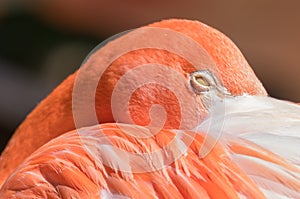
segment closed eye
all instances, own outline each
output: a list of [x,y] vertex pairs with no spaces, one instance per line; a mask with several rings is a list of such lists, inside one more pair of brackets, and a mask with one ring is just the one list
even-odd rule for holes
[[210,71],[206,70],[198,70],[200,71],[196,71],[190,74],[190,83],[193,89],[197,94],[201,94],[201,93],[209,91],[211,87],[216,87],[216,83],[213,76],[212,75]]

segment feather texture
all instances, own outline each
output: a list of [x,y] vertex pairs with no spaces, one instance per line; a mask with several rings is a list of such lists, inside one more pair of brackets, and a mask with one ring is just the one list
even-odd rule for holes
[[300,107],[290,102],[278,100],[270,97],[256,96],[250,96],[246,95],[237,97],[229,97],[223,100],[216,101],[216,103],[212,108],[217,110],[207,118],[197,129],[201,131],[208,130],[212,132],[209,135],[219,139],[223,146],[227,148],[233,162],[237,164],[261,189],[268,198],[300,198]]

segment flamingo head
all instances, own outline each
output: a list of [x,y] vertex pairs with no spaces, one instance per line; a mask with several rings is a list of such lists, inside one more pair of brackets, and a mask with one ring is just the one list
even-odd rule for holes
[[[215,95],[221,98],[227,95],[267,95],[266,91],[237,47],[229,38],[217,30],[197,21],[181,20],[174,19],[159,22],[127,32],[111,39],[98,47],[88,56],[78,73],[73,93],[73,104],[75,108],[75,122],[79,127],[89,125],[96,122],[102,123],[111,122],[132,123],[145,126],[158,126],[162,128],[189,129],[200,122],[206,115]],[[88,89],[86,85],[94,85]],[[83,94],[94,97],[84,97]],[[92,104],[88,108],[87,104]]]

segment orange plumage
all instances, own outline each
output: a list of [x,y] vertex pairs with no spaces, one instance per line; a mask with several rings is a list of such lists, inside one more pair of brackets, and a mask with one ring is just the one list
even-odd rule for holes
[[[131,153],[142,154],[151,152],[165,147],[175,136],[183,117],[177,98],[171,91],[151,82],[135,90],[130,97],[128,110],[138,131],[142,131],[140,126],[147,126],[151,121],[149,114],[152,104],[158,104],[164,107],[167,117],[162,129],[155,135],[148,140],[128,136],[119,126],[112,122],[123,122],[122,107],[117,110],[121,115],[115,116],[112,110],[113,91],[124,75],[142,65],[153,64],[163,65],[181,74],[188,85],[190,78],[190,74],[199,69],[185,58],[173,52],[157,48],[139,48],[126,53],[118,57],[106,68],[99,81],[96,89],[94,106],[99,125],[87,127],[75,130],[77,126],[74,122],[74,84],[81,71],[77,72],[70,76],[60,85],[44,100],[40,103],[19,127],[1,156],[0,163],[0,196],[7,198],[11,197],[18,198],[28,197],[49,198],[97,198],[101,197],[158,198],[237,198],[241,197],[254,198],[266,198],[273,186],[266,188],[261,180],[251,177],[253,171],[243,164],[264,166],[242,158],[254,158],[267,164],[272,164],[272,167],[265,166],[267,175],[263,176],[266,181],[271,181],[277,178],[288,191],[288,196],[294,196],[300,191],[299,168],[296,163],[287,159],[255,142],[250,138],[228,135],[229,131],[224,131],[225,137],[220,138],[205,134],[202,130],[180,130],[188,138],[194,136],[186,152],[172,163],[146,172],[133,172],[134,168],[140,169],[150,164],[154,164],[152,160],[134,159],[124,163],[125,167],[129,166],[131,169],[124,171],[122,165],[113,155],[116,151],[106,152],[100,142],[104,135],[110,140],[112,145]],[[209,69],[233,97],[246,94],[266,97],[267,93],[237,47],[224,35],[218,31],[197,21],[179,20],[164,20],[150,25],[146,27],[173,31],[184,35],[203,48],[208,55],[208,60],[212,60],[214,64],[211,68],[201,64],[200,69]],[[83,67],[105,67],[105,56],[111,57],[117,48],[117,44],[131,35],[128,34],[107,44],[102,48],[95,51],[84,64]],[[191,98],[197,101],[196,105],[185,103],[185,109],[198,111],[200,116],[200,123],[210,117],[210,111],[202,97],[189,91]],[[173,42],[157,39],[158,43],[169,49],[182,45],[179,40]],[[201,157],[201,147],[206,147],[210,142],[215,144],[211,151],[205,157]],[[124,85],[125,90],[137,82],[142,77],[136,76]],[[98,78],[90,69],[87,83]],[[172,156],[175,152],[170,149],[161,157],[164,162],[168,155]],[[158,70],[156,76],[164,76],[164,70]],[[168,83],[180,84],[175,80],[170,79]],[[179,150],[181,145],[177,143],[174,147]],[[230,99],[230,103],[235,103],[236,98]],[[292,174],[280,174],[278,170]],[[151,38],[142,38],[142,40],[151,40]],[[121,42],[118,48],[122,48]]]

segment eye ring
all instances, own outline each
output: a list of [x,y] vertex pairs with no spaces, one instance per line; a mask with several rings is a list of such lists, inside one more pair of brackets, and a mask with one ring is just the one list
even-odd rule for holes
[[206,70],[198,70],[200,71],[196,71],[190,74],[190,82],[191,86],[196,94],[201,94],[207,92],[212,88],[216,87],[216,83],[210,71]]

